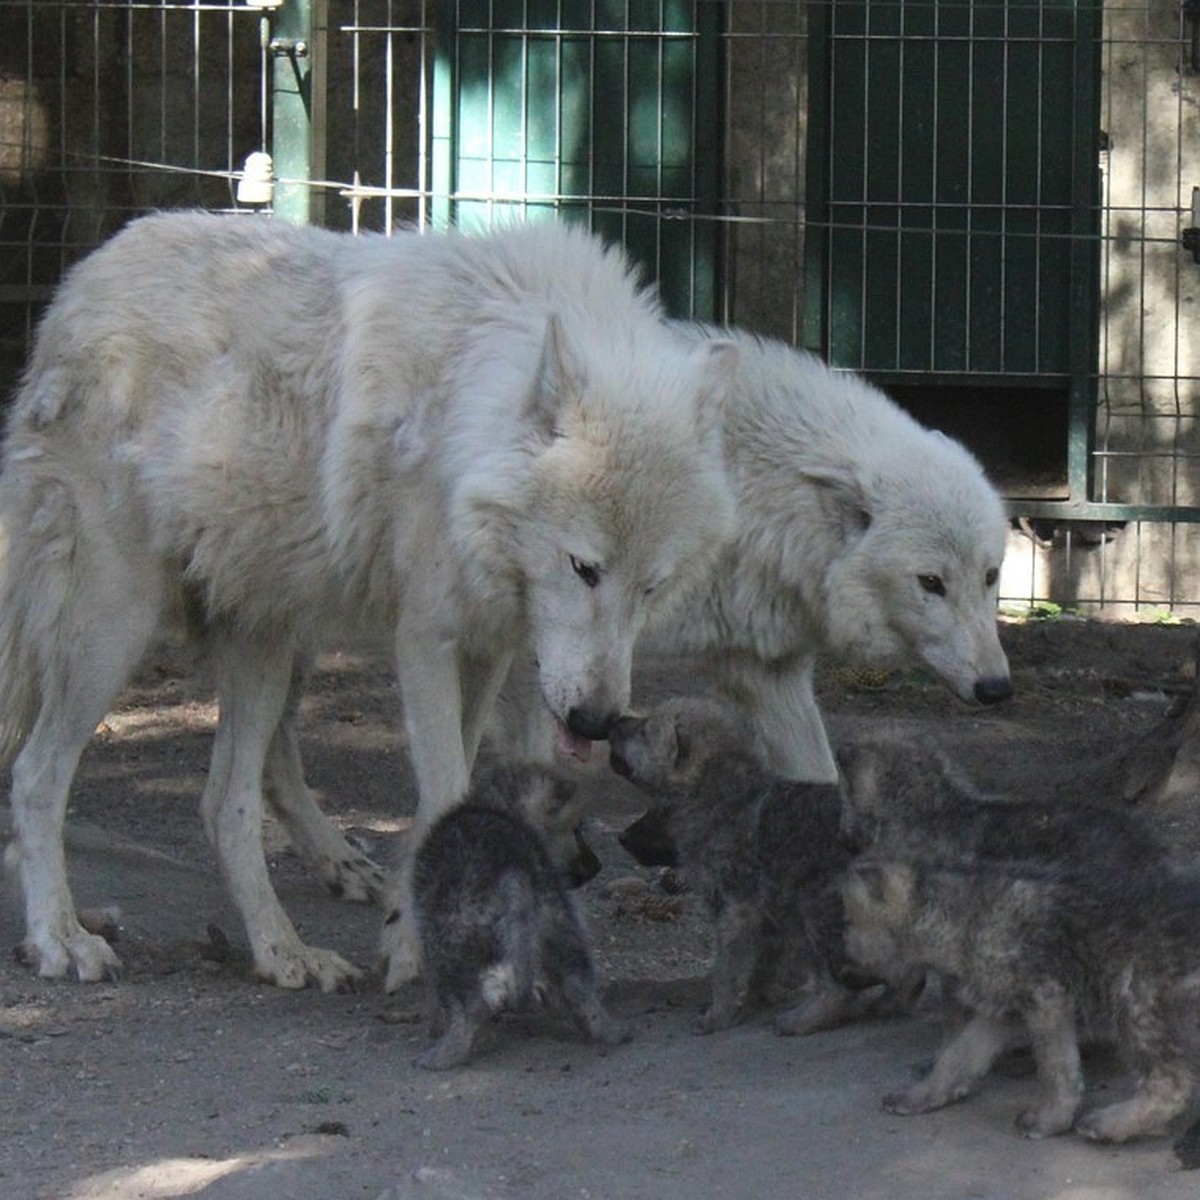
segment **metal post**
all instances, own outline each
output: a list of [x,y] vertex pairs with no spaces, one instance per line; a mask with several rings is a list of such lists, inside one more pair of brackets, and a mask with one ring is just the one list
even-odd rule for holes
[[279,218],[299,224],[323,223],[324,197],[320,190],[309,186],[309,181],[324,176],[327,0],[286,0],[271,13],[268,49],[272,59],[272,152],[277,180],[273,212]]

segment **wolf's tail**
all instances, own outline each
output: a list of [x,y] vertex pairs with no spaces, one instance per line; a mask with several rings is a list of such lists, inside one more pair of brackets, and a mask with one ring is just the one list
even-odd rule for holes
[[502,914],[497,924],[497,933],[501,958],[509,974],[511,990],[507,1006],[518,1012],[535,1007],[540,989],[540,969],[539,904],[533,883],[525,873],[515,870],[507,873],[500,880],[497,890],[502,900]]
[[71,591],[79,525],[74,500],[61,481],[25,475],[10,446],[0,484],[0,762],[11,761],[27,737],[41,705],[43,671],[62,643],[69,642],[73,633],[63,619]]

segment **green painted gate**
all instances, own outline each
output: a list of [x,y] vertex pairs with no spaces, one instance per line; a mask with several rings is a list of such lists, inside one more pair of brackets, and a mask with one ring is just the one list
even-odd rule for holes
[[[1100,3],[1057,0],[838,0],[810,6],[810,119],[806,342],[836,364],[861,370],[915,407],[955,405],[965,426],[1055,411],[1065,465],[1058,499],[1086,500],[1095,396],[1100,202],[1099,149]],[[980,405],[1008,407],[1010,414],[980,412]]]
[[711,318],[716,309],[719,228],[710,218],[717,212],[720,162],[719,41],[721,6],[702,0],[446,0],[438,9],[438,50],[433,111],[434,222],[469,227],[515,210],[557,212],[625,245],[662,289],[668,308],[677,315]]

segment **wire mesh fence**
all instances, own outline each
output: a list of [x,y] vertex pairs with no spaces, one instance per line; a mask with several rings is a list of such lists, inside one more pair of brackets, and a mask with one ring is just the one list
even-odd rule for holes
[[[838,366],[865,372],[924,420],[964,439],[980,456],[1010,502],[1015,527],[1001,590],[1022,607],[1048,601],[1093,612],[1192,615],[1200,605],[1200,498],[1197,494],[1199,342],[1190,335],[1200,276],[1200,110],[1200,5],[1042,0],[434,0],[10,0],[0,8],[0,389],[12,388],[38,314],[69,264],[139,211],[182,205],[289,216],[281,198],[289,188],[312,198],[307,219],[363,231],[554,212],[626,242],[679,314],[737,324],[822,353]],[[253,154],[272,155],[260,192],[240,186]],[[304,155],[292,154],[299,112]]]

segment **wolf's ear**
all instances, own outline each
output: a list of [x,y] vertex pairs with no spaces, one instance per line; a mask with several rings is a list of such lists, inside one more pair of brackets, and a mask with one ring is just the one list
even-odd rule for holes
[[585,373],[558,316],[552,313],[547,320],[539,361],[533,385],[526,408],[526,415],[548,438],[555,433],[565,397],[581,393],[585,383]]
[[691,737],[683,722],[674,721],[672,727],[674,750],[672,765],[675,770],[684,766],[689,758],[691,747]]
[[732,340],[718,339],[705,342],[691,354],[700,382],[696,399],[696,419],[698,431],[702,439],[722,432],[727,399],[732,390],[740,356],[738,348]]
[[804,476],[816,485],[819,502],[830,527],[835,531],[843,544],[854,542],[868,530],[873,520],[866,493],[859,479],[846,466],[830,464],[811,467],[804,471]]
[[850,923],[859,923],[865,921],[878,905],[877,897],[880,890],[880,869],[878,864],[860,858],[848,868],[843,877],[841,889],[846,920]]
[[852,805],[861,804],[864,798],[872,799],[878,788],[879,758],[871,747],[851,741],[840,745],[834,754],[844,783],[844,789]]
[[860,859],[847,872],[842,890],[847,918],[856,922],[872,922],[884,914],[907,906],[913,884],[912,869],[903,864]]

